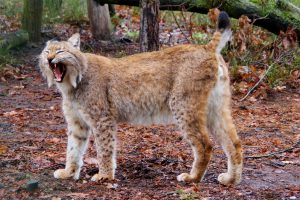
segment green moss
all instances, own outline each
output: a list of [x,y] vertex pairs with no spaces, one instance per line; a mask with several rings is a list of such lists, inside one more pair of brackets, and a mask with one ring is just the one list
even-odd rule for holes
[[184,190],[180,189],[175,192],[179,195],[179,199],[186,200],[194,200],[195,198],[195,193],[193,192],[185,192]]
[[0,69],[7,65],[11,65],[16,64],[16,59],[11,55],[7,53],[3,53],[1,54],[0,55]]

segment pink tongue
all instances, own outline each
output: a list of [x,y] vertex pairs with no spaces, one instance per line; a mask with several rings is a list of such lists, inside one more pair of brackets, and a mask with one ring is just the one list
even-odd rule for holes
[[60,72],[59,67],[58,68],[56,64],[55,63],[54,74],[55,76],[57,81],[61,81],[62,77],[62,73]]

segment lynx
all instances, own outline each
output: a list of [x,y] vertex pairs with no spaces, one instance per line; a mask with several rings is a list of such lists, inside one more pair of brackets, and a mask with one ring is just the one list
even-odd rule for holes
[[209,133],[215,136],[221,144],[228,158],[228,171],[219,175],[218,180],[222,185],[237,184],[241,181],[242,165],[242,147],[232,120],[230,104],[231,96],[227,66],[220,53],[231,37],[230,22],[227,13],[221,12],[219,16],[218,27],[210,42],[205,45],[196,45],[192,44],[175,46],[160,51],[143,53],[119,58],[109,58],[80,51],[80,34],[75,34],[66,41],[48,41],[40,56],[40,69],[43,75],[47,80],[49,88],[54,83],[60,91],[63,99],[62,104],[64,114],[68,127],[68,136],[66,164],[64,169],[59,169],[54,172],[54,177],[62,179],[71,178],[78,179],[83,162],[83,157],[87,147],[89,136],[93,135],[97,153],[99,172],[92,177],[92,181],[115,179],[116,159],[116,131],[117,123],[121,122],[149,124],[154,123],[176,123],[193,150],[194,161],[190,172],[177,175],[177,181],[196,182],[202,180],[212,153],[212,143],[209,138]]

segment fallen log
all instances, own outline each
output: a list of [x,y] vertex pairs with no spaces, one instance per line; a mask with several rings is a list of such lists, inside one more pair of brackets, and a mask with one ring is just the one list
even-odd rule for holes
[[14,32],[6,34],[0,35],[0,53],[3,54],[7,53],[10,49],[21,46],[27,42],[28,42],[29,38],[29,34],[25,31],[21,30],[21,31]]
[[[291,3],[285,0],[278,0],[276,4],[272,5],[257,4],[250,2],[247,0],[216,0],[212,1],[202,0],[160,0],[160,10],[183,10],[200,13],[206,14],[209,10],[209,9],[217,7],[221,10],[225,11],[231,16],[229,17],[238,18],[242,15],[245,15],[256,22],[253,24],[264,28],[273,33],[278,34],[282,31],[286,31],[288,27],[294,27],[297,34],[298,38],[300,38],[300,25],[299,8]],[[133,6],[139,6],[139,0],[95,0],[102,4],[113,4]]]

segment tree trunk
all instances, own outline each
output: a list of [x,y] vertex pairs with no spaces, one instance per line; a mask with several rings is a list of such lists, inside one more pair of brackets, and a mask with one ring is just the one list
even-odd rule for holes
[[87,0],[88,2],[88,15],[91,27],[91,31],[93,35],[94,38],[98,40],[110,40],[111,38],[111,23],[108,5],[106,4],[102,6],[97,2],[94,0]]
[[28,32],[29,34],[29,41],[32,42],[39,42],[41,38],[41,32],[42,18],[43,4],[43,0],[24,0],[23,14],[22,19],[22,28]]
[[159,0],[140,0],[141,13],[140,14],[140,44],[140,51],[142,52],[159,50]]
[[27,32],[23,31],[17,31],[19,32],[7,33],[9,34],[0,35],[0,54],[5,54],[11,49],[20,46],[24,44],[29,40],[29,36]]
[[[280,34],[280,30],[286,31],[289,26],[295,27],[299,39],[300,37],[300,18],[298,12],[299,8],[291,3],[287,0],[278,0],[276,5],[268,9],[267,10],[267,6],[255,4],[247,0],[216,0],[212,1],[202,0],[160,0],[160,10],[182,10],[183,7],[188,11],[202,13],[207,13],[209,9],[216,7],[227,12],[230,16],[234,18],[238,18],[242,15],[247,15],[251,19],[255,19],[262,18],[255,21],[255,25],[262,27],[276,34]],[[139,0],[96,0],[100,3],[117,4],[122,5],[139,6]],[[289,9],[284,9],[279,5],[282,5],[282,2],[286,2],[287,8]]]

